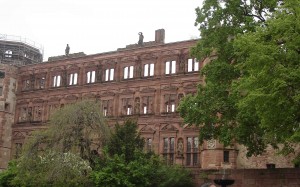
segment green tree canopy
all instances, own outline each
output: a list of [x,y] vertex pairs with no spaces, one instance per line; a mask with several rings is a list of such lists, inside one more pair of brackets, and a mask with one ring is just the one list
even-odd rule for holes
[[122,125],[117,124],[114,132],[107,146],[107,148],[104,152],[104,157],[100,158],[96,168],[92,171],[91,177],[96,186],[125,187],[140,187],[138,186],[149,187],[153,186],[162,187],[186,187],[193,186],[192,179],[189,171],[183,168],[176,166],[166,166],[163,161],[160,160],[159,156],[152,153],[143,152],[144,141],[137,131],[137,125],[135,121],[128,120]]
[[55,112],[51,117],[46,129],[40,131],[36,131],[31,135],[26,142],[25,147],[20,158],[16,162],[17,164],[12,165],[5,174],[2,182],[9,183],[13,186],[91,186],[89,174],[94,166],[96,157],[99,157],[98,153],[106,144],[110,136],[110,130],[105,121],[101,113],[99,103],[90,101],[81,101],[76,103],[67,105]]
[[144,140],[137,132],[137,126],[136,122],[129,120],[128,120],[121,126],[118,124],[115,125],[115,130],[110,139],[107,146],[108,152],[111,156],[124,154],[126,162],[128,162],[134,159],[134,154],[133,154],[136,150],[138,151],[142,151],[144,147]]
[[216,138],[226,145],[236,142],[245,145],[248,149],[248,155],[259,154],[265,150],[267,143],[275,147],[279,144],[287,145],[283,150],[287,153],[294,151],[292,143],[299,143],[300,121],[299,93],[300,79],[299,69],[300,37],[299,10],[300,0],[290,0],[280,1],[276,0],[264,1],[254,1],[230,0],[226,1],[216,0],[205,0],[201,9],[196,9],[198,16],[196,23],[200,26],[201,38],[197,46],[192,49],[192,54],[201,60],[213,54],[218,57],[201,70],[201,75],[205,77],[205,85],[199,85],[197,95],[186,97],[179,107],[180,114],[187,123],[199,125],[200,129],[200,140]]

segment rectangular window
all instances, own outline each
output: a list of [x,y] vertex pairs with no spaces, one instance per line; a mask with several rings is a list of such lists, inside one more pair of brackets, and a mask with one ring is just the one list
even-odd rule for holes
[[131,98],[123,98],[122,101],[122,107],[123,105],[122,114],[125,115],[132,115],[133,113],[133,99]]
[[107,107],[103,107],[103,116],[107,116]]
[[188,72],[192,72],[199,71],[199,61],[195,58],[192,59],[191,57],[189,60],[188,58]]
[[4,71],[0,71],[0,79],[5,78],[5,72]]
[[104,100],[102,101],[102,105],[103,115],[106,116],[111,116],[112,114],[112,104],[113,100]]
[[154,64],[152,63],[150,64],[145,64],[144,67],[144,77],[153,76],[154,76]]
[[129,67],[124,67],[124,79],[126,79],[133,78],[134,66],[127,66]]
[[60,87],[61,85],[61,76],[59,75],[57,75],[53,77],[53,87]]
[[77,85],[77,81],[78,75],[77,73],[71,73],[69,76],[69,85]]
[[199,159],[198,161],[199,151],[199,142],[198,137],[187,137],[187,145],[186,160],[186,164],[187,166],[194,165],[198,165]]
[[37,79],[37,85],[38,83],[37,88],[40,89],[44,89],[45,87],[45,77],[41,77]]
[[87,83],[94,83],[95,81],[95,76],[96,72],[94,71],[91,71],[87,72]]
[[23,85],[24,83],[23,87],[23,90],[29,90],[30,88],[30,81],[28,78],[27,80],[24,80]]
[[175,151],[174,152],[175,148],[175,138],[173,137],[169,137],[171,138],[163,138],[163,155],[164,159],[167,163],[168,164],[172,165],[173,163],[174,165],[174,159],[175,153],[174,155]]
[[152,113],[153,97],[151,96],[145,96],[143,97],[142,98],[143,114],[148,114]]
[[3,88],[4,87],[0,86],[0,96],[2,96],[3,92]]
[[223,154],[223,162],[225,163],[229,163],[229,151],[224,151]]
[[132,115],[132,106],[127,106],[127,113],[125,114],[129,115]]
[[16,143],[15,146],[15,157],[16,159],[19,158],[22,152],[22,150],[23,144],[21,143]]
[[152,139],[151,138],[147,138],[146,141],[146,151],[150,152],[151,150],[152,152]]
[[166,64],[165,70],[165,74],[175,74],[176,72],[176,61],[168,61],[164,64]]
[[165,101],[165,112],[170,113],[176,112],[176,103],[175,98],[176,100],[176,94],[168,94],[164,96],[165,98],[164,97]]
[[113,81],[114,79],[114,69],[112,68],[110,69],[106,69],[105,72],[105,81]]

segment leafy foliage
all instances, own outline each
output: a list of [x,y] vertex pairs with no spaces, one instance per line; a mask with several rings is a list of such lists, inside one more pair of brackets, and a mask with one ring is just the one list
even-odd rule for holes
[[200,25],[201,39],[197,45],[192,50],[192,55],[201,60],[212,55],[218,56],[201,70],[201,75],[205,77],[205,85],[199,85],[197,95],[186,97],[179,107],[180,114],[184,117],[185,122],[198,125],[200,129],[200,141],[212,138],[216,138],[226,145],[236,142],[240,143],[248,147],[248,156],[260,154],[265,150],[267,144],[272,144],[276,149],[278,144],[284,144],[283,153],[289,153],[294,151],[294,143],[299,143],[300,121],[299,88],[300,84],[299,61],[300,45],[299,0],[290,0],[280,1],[276,0],[264,1],[252,1],[230,0],[226,1],[216,0],[205,0],[201,9],[196,8],[197,16],[196,25]]
[[110,140],[102,158],[96,164],[98,167],[92,172],[91,177],[96,186],[108,186],[112,187],[116,186],[121,187],[130,187],[141,186],[145,187],[149,186],[162,187],[174,187],[193,186],[192,180],[189,172],[181,167],[173,166],[168,166],[163,163],[158,156],[152,153],[147,153],[143,152],[143,146],[144,142],[137,132],[137,126],[135,122],[131,121],[126,121],[124,125],[117,125],[115,131]]
[[6,181],[12,186],[91,186],[91,182],[88,176],[95,164],[94,160],[100,150],[107,142],[110,136],[110,130],[105,122],[100,110],[99,104],[91,101],[82,101],[74,104],[67,105],[55,112],[51,117],[47,129],[39,131],[35,131],[27,141],[22,152],[22,156],[16,161],[18,163],[9,167],[7,171]]
[[144,139],[140,137],[140,136],[137,132],[137,125],[134,121],[128,120],[124,123],[123,127],[118,124],[115,125],[115,132],[112,136],[110,140],[109,139],[107,147],[108,149],[108,153],[112,156],[117,154],[118,155],[124,154],[125,158],[125,161],[128,162],[132,161],[134,158],[134,154],[135,150],[142,151],[144,146]]
[[17,166],[17,161],[13,160],[11,161],[10,161],[8,165],[8,169],[4,171],[0,172],[0,186],[3,187],[8,187],[13,186],[12,180],[13,181],[17,174],[18,169]]

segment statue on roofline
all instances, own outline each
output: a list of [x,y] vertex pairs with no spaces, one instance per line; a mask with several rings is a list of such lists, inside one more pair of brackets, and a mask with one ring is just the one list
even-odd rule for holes
[[139,34],[139,38],[138,45],[143,45],[143,41],[144,37],[142,32],[137,33]]
[[69,54],[70,48],[68,44],[67,45],[65,51],[65,55],[68,56],[69,56]]

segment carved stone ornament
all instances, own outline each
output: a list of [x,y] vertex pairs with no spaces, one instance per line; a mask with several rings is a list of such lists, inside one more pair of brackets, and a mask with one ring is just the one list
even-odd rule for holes
[[216,148],[216,140],[212,139],[210,140],[208,140],[207,143],[207,149],[212,149]]

